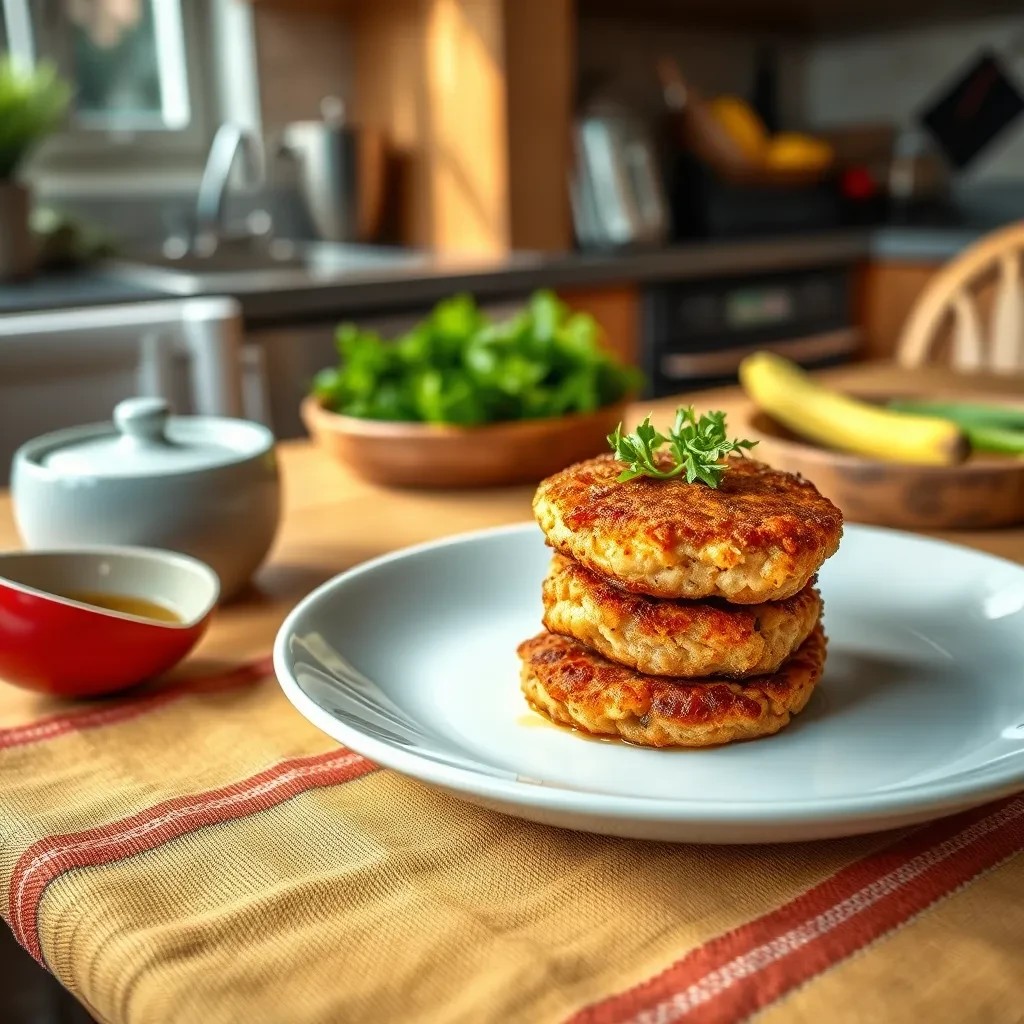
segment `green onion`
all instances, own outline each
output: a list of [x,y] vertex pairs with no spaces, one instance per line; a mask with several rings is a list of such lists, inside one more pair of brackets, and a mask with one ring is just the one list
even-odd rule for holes
[[1024,409],[978,403],[907,399],[890,401],[889,407],[898,411],[937,416],[954,422],[961,428],[974,450],[1007,454],[1024,454]]
[[938,416],[952,421],[964,427],[996,427],[1012,430],[1024,430],[1024,408],[976,403],[907,399],[901,399],[890,401],[889,407],[899,411]]
[[1016,430],[1009,430],[997,427],[978,426],[978,427],[963,428],[972,448],[977,451],[1007,454],[1024,455],[1024,431]]

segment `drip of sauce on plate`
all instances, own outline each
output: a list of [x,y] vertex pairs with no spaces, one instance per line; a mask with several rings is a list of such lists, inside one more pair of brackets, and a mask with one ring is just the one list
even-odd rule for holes
[[69,591],[59,595],[69,600],[105,610],[163,623],[180,624],[183,620],[176,612],[165,606],[147,599],[134,596],[87,591]]
[[517,717],[516,722],[518,726],[531,729],[540,728],[558,731],[592,743],[611,744],[645,750],[656,750],[661,754],[672,753],[682,755],[687,755],[701,749],[719,749],[717,748],[662,747],[658,748],[633,743],[619,736],[592,734],[573,727],[558,725],[536,712],[528,711]]
[[576,738],[598,743],[619,743],[630,746],[618,736],[592,734],[573,727],[558,725],[536,712],[528,711],[518,716],[516,721],[518,726],[532,729],[541,728],[555,730],[561,733],[570,734]]

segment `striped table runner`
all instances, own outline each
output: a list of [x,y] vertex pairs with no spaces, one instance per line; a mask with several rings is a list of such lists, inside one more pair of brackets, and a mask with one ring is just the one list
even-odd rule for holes
[[838,841],[758,847],[697,847],[618,840],[552,829],[480,810],[384,770],[315,731],[287,706],[263,659],[142,696],[85,706],[0,730],[0,876],[4,914],[17,939],[102,1021],[138,1024],[287,1024],[396,1021],[635,1022],[805,1021],[1016,1022],[1024,1021],[1024,857],[1024,797],[1016,797],[915,829]]

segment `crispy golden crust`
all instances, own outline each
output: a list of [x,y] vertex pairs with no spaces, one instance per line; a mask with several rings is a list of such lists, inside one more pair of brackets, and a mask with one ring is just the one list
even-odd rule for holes
[[754,605],[729,605],[719,601],[692,602],[652,598],[623,591],[595,573],[557,553],[543,585],[544,624],[551,632],[574,638],[609,659],[646,674],[689,677],[720,675],[739,677],[774,672],[807,637],[820,617],[822,606],[820,595],[811,584],[785,601]]
[[551,546],[630,591],[666,598],[695,599],[719,596],[732,603],[751,604],[787,598],[803,589],[823,562],[838,549],[843,521],[841,512],[808,481],[748,458],[732,458],[718,489],[676,478],[667,481],[642,477],[622,483],[615,481],[623,466],[610,453],[572,466],[542,481],[534,497],[533,511]]
[[744,683],[712,679],[688,680],[642,675],[609,661],[575,641],[545,632],[520,644],[517,650],[522,661],[521,685],[529,705],[553,722],[597,735],[618,736],[634,744],[646,746],[710,746],[772,734],[784,727],[807,703],[822,673],[826,652],[826,639],[820,623],[778,672],[747,679]]

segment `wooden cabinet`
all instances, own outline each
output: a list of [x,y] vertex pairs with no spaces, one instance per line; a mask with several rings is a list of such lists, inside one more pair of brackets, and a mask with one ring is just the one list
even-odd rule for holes
[[941,264],[874,261],[862,266],[858,274],[855,315],[864,335],[863,357],[867,359],[888,359],[894,356],[902,328],[918,297]]
[[574,19],[571,0],[392,0],[356,5],[350,12],[355,71],[353,110],[358,117],[385,130],[402,158],[400,241],[445,252],[500,254],[519,249],[560,252],[571,244],[571,223],[568,193],[569,133],[574,73],[572,60]]
[[627,364],[638,365],[640,358],[641,310],[639,286],[631,283],[605,284],[594,288],[571,288],[559,289],[558,295],[573,309],[590,313],[603,328],[606,347]]

